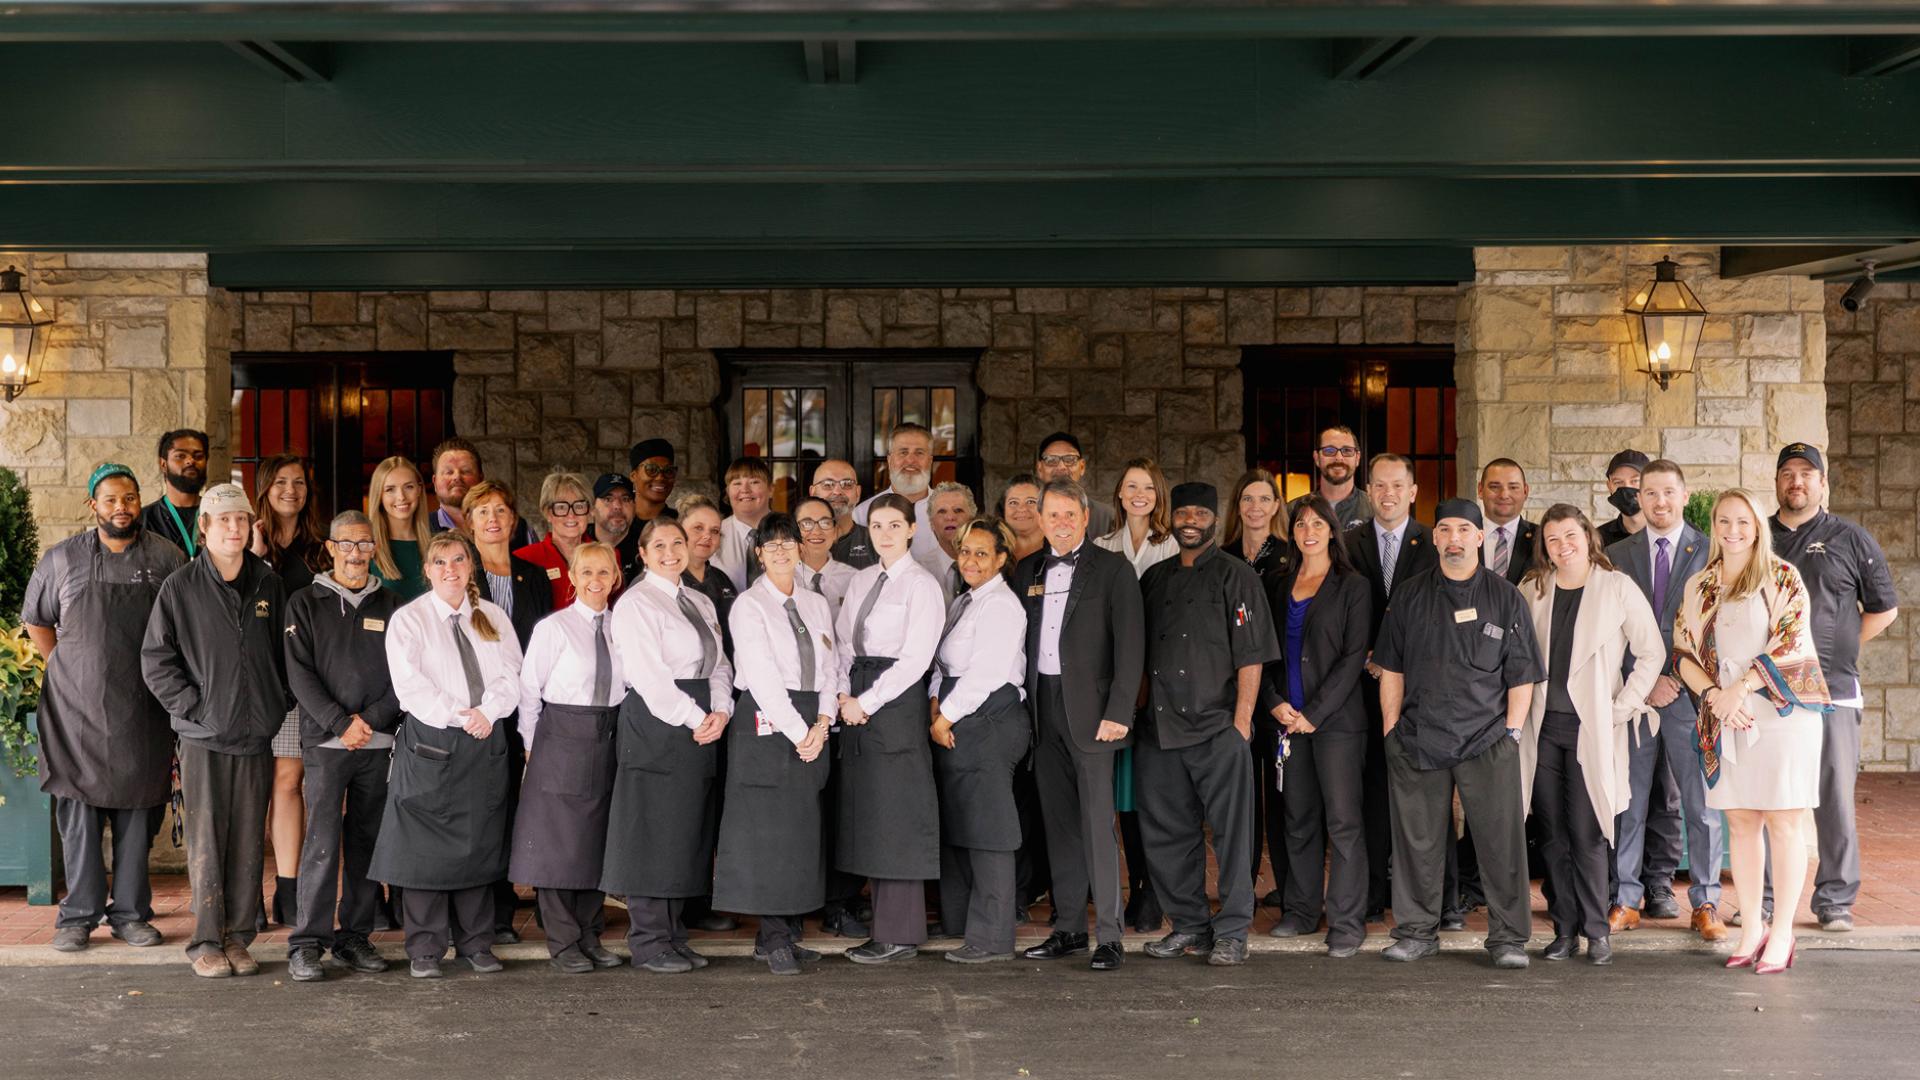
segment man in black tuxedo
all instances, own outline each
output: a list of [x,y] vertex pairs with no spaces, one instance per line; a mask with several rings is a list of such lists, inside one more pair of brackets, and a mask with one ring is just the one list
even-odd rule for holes
[[[1369,640],[1376,638],[1394,586],[1437,567],[1437,560],[1428,528],[1410,517],[1418,495],[1410,460],[1394,453],[1377,454],[1370,462],[1368,492],[1375,517],[1343,534],[1352,563],[1369,582],[1372,596]],[[1362,695],[1368,711],[1367,741],[1363,786],[1363,815],[1369,866],[1368,919],[1380,918],[1391,897],[1388,871],[1391,846],[1387,766],[1377,686]],[[1377,680],[1379,671],[1369,662],[1368,673]]]
[[1013,583],[1028,612],[1026,686],[1036,722],[1033,761],[1051,866],[1055,930],[1045,942],[1024,951],[1028,959],[1054,959],[1088,950],[1087,907],[1090,895],[1097,914],[1093,970],[1114,970],[1122,964],[1124,950],[1118,840],[1113,807],[1113,751],[1128,743],[1145,658],[1143,607],[1136,575],[1127,559],[1087,542],[1089,500],[1084,489],[1072,481],[1052,481],[1042,491],[1041,519],[1048,543],[1018,564]]

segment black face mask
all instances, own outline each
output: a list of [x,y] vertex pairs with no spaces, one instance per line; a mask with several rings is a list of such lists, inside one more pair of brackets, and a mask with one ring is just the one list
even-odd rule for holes
[[1640,496],[1639,489],[1631,487],[1622,487],[1612,492],[1606,500],[1624,516],[1629,517],[1637,516],[1641,513]]

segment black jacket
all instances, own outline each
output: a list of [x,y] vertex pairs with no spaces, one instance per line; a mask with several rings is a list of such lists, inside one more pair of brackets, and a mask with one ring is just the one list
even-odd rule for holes
[[[537,623],[553,610],[551,585],[544,568],[518,556],[511,556],[512,596],[511,619],[518,642],[524,652]],[[483,597],[492,601],[486,577],[478,578]]]
[[[1505,577],[1509,583],[1518,586],[1534,563],[1538,524],[1522,518],[1516,519],[1516,536]],[[1482,531],[1489,533],[1493,531],[1490,526]]]
[[[1068,596],[1059,645],[1063,689],[1069,729],[1079,750],[1090,753],[1110,751],[1129,744],[1132,736],[1113,742],[1097,742],[1095,736],[1102,720],[1111,720],[1131,729],[1144,666],[1145,636],[1142,596],[1134,569],[1128,559],[1094,545],[1090,538],[1081,544]],[[1030,697],[1038,685],[1039,642],[1044,613],[1044,561],[1050,548],[1044,547],[1021,561],[1014,574],[1014,588],[1027,610],[1027,686]]]
[[376,732],[391,733],[397,729],[402,712],[392,687],[385,647],[387,625],[402,602],[389,588],[377,588],[355,607],[330,587],[316,583],[294,594],[287,603],[284,642],[287,677],[300,708],[300,736],[302,747],[315,747],[345,733],[356,712]]
[[148,687],[169,713],[174,731],[214,752],[239,755],[266,754],[293,701],[287,690],[282,637],[284,598],[282,579],[262,559],[245,552],[237,589],[224,580],[204,551],[164,582],[149,619],[142,648],[142,670]]
[[[1304,701],[1301,711],[1320,734],[1364,734],[1367,714],[1362,686],[1372,684],[1363,674],[1373,635],[1369,614],[1370,585],[1361,573],[1329,573],[1307,611],[1301,643],[1301,678]],[[1257,716],[1270,727],[1278,728],[1271,711],[1287,699],[1286,616],[1297,571],[1268,578],[1268,600],[1281,652],[1280,659],[1265,666]]]
[[[1389,601],[1381,568],[1378,535],[1373,522],[1367,522],[1347,531],[1344,535],[1351,561],[1360,574],[1369,582],[1371,600],[1368,638],[1369,644],[1376,638]],[[1409,520],[1396,558],[1394,580],[1396,591],[1400,583],[1437,568],[1438,556],[1428,528],[1417,521]]]

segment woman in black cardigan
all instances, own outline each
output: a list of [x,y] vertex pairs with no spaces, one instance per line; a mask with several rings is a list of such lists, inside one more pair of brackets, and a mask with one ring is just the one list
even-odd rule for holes
[[[1328,923],[1328,956],[1343,958],[1354,954],[1366,935],[1364,912],[1369,880],[1362,811],[1366,734],[1361,682],[1369,643],[1370,589],[1367,580],[1351,566],[1331,506],[1317,493],[1301,505],[1291,525],[1290,571],[1268,578],[1270,606],[1282,646],[1282,658],[1265,666],[1261,706],[1280,727],[1288,864],[1280,922],[1269,932],[1274,937],[1300,936],[1317,930],[1324,905]],[[1333,851],[1324,891],[1320,875],[1329,842]]]

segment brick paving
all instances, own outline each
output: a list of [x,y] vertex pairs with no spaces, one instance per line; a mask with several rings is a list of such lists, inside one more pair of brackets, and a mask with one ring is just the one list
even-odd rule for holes
[[[1859,930],[1920,929],[1920,773],[1866,773],[1860,777],[1857,803],[1864,872],[1863,891],[1853,911]],[[55,928],[57,907],[28,905],[24,888],[0,888],[0,946],[49,944]],[[192,926],[185,875],[164,875],[154,878],[155,924],[171,944],[185,940]],[[1033,908],[1033,922],[1021,928],[1021,938],[1039,940],[1048,932],[1045,904]],[[516,912],[516,926],[527,941],[541,940],[529,903]],[[1676,920],[1648,920],[1643,926],[1685,930],[1689,924],[1685,888],[1675,887],[1684,910]],[[625,911],[609,907],[607,939],[611,944],[625,932]],[[1533,898],[1536,934],[1550,931],[1536,881]],[[1255,935],[1263,934],[1277,917],[1277,909],[1261,907],[1256,914]],[[275,924],[259,939],[262,944],[285,944],[287,930]],[[751,923],[729,934],[694,934],[695,939],[751,938]],[[94,950],[123,948],[102,930],[94,935]],[[398,931],[375,934],[376,943],[401,943]],[[1469,931],[1485,930],[1484,912],[1469,918]],[[1723,906],[1730,909],[1735,905],[1728,876]],[[1270,877],[1264,874],[1258,890],[1262,895],[1273,886]],[[1798,920],[1805,926],[1815,925],[1805,910]],[[1369,932],[1379,934],[1388,926],[1374,923]],[[270,893],[274,879],[268,875],[264,884]],[[1150,940],[1150,935],[1129,935],[1129,939]]]

